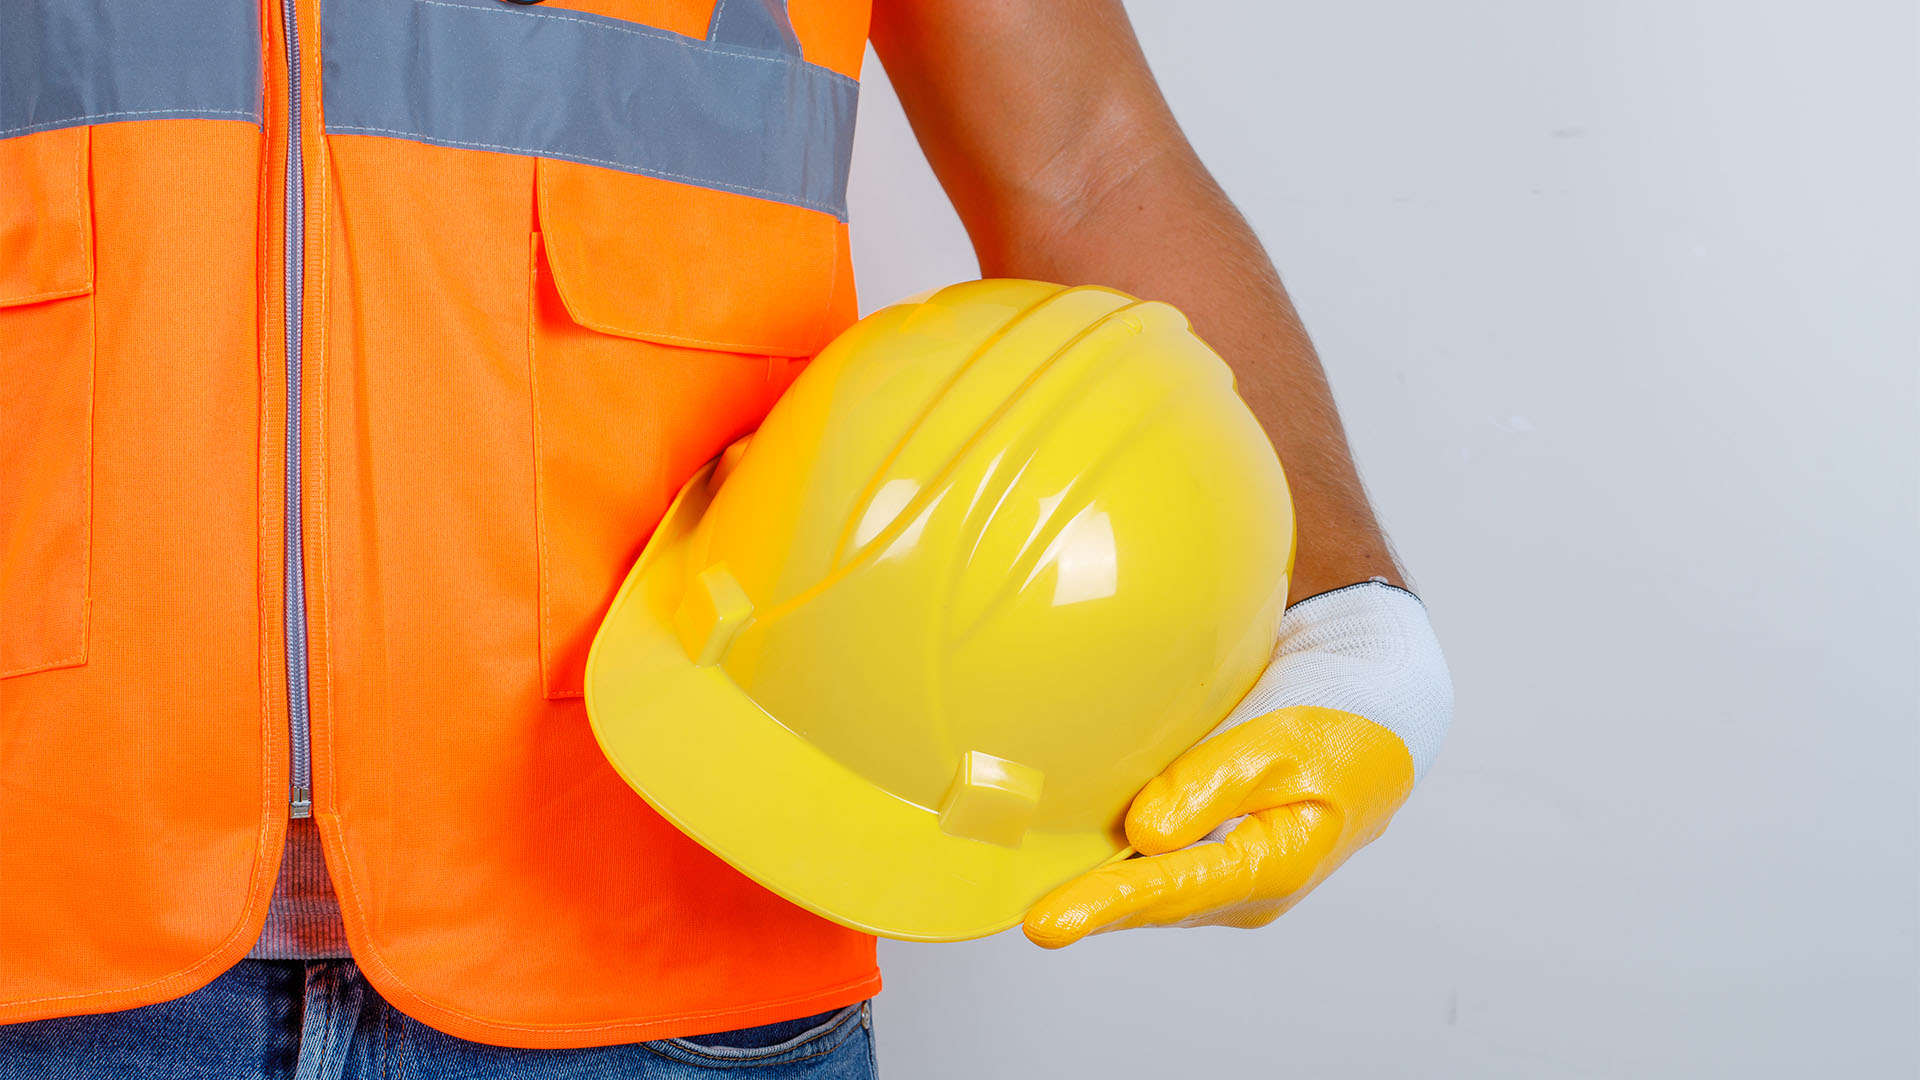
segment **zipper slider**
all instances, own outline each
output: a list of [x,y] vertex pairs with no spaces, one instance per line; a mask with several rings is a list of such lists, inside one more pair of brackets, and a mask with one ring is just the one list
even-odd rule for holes
[[292,786],[289,808],[290,817],[294,819],[310,818],[311,814],[311,789],[304,786]]

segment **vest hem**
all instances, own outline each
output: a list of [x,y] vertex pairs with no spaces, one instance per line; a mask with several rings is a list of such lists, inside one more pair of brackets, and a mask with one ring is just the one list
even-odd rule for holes
[[883,985],[877,964],[857,978],[795,995],[728,1008],[613,1020],[600,1023],[523,1024],[477,1016],[419,994],[391,966],[369,938],[351,864],[345,858],[337,815],[325,813],[316,816],[330,874],[333,878],[350,950],[364,977],[386,1002],[407,1016],[441,1033],[475,1042],[522,1049],[562,1049],[623,1044],[694,1035],[791,1019],[850,1005],[876,995]]
[[[205,987],[247,957],[264,928],[273,883],[277,878],[287,819],[273,817],[279,801],[270,794],[256,857],[239,925],[212,951],[190,965],[155,979],[119,988],[0,1001],[0,1025],[46,1019],[121,1011],[175,1000]],[[262,878],[261,869],[270,866],[273,872]],[[263,857],[270,848],[275,856],[270,860]]]
[[656,1018],[622,1020],[601,1024],[517,1024],[480,1018],[428,1000],[406,988],[383,963],[356,955],[355,959],[370,984],[393,1007],[413,1019],[444,1034],[475,1042],[521,1049],[569,1049],[646,1042],[660,1039],[692,1036],[783,1021],[850,1006],[873,997],[883,986],[878,966],[856,980],[789,997],[731,1008],[675,1014]]

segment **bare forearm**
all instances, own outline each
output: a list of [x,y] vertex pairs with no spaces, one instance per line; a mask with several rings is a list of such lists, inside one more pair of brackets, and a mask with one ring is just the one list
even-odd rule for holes
[[1267,255],[1246,223],[1197,159],[1162,98],[1118,0],[876,0],[872,36],[925,151],[974,242],[983,274],[1107,285],[1179,306],[1235,371],[1240,392],[1269,434],[1287,470],[1301,529],[1292,592],[1295,599],[1378,575],[1399,584],[1399,576],[1361,487],[1319,361]]
[[1133,171],[1089,207],[1047,207],[985,223],[979,242],[983,274],[1103,284],[1176,305],[1234,369],[1240,393],[1272,439],[1287,470],[1301,524],[1293,600],[1377,575],[1402,583],[1357,476],[1320,362],[1274,268],[1246,223],[1196,160],[1176,151]]

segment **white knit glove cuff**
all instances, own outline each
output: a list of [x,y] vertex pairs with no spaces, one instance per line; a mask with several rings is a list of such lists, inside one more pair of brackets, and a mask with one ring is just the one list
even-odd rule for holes
[[1313,706],[1356,714],[1390,730],[1404,742],[1411,756],[1416,783],[1433,763],[1449,725],[1453,707],[1453,690],[1449,672],[1422,602],[1411,592],[1379,582],[1366,582],[1311,596],[1289,607],[1282,618],[1276,651],[1268,668],[1212,735],[1288,706]]
[[[1356,714],[1393,732],[1409,749],[1416,784],[1433,763],[1451,720],[1454,688],[1423,603],[1411,592],[1379,582],[1365,582],[1309,597],[1293,605],[1283,615],[1276,652],[1266,671],[1209,738],[1284,707],[1313,706]],[[1215,828],[1200,842],[1219,841],[1245,818],[1236,816]]]

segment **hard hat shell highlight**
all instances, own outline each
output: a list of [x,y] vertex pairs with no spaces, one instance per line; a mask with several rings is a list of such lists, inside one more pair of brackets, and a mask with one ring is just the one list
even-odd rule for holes
[[876,312],[845,332],[801,374],[755,435],[687,483],[616,597],[587,662],[586,697],[596,736],[613,765],[657,811],[734,867],[810,911],[874,934],[916,940],[958,940],[1005,930],[1055,884],[1127,852],[1121,821],[1137,789],[1221,720],[1258,675],[1272,650],[1291,565],[1294,523],[1279,463],[1260,428],[1233,392],[1230,372],[1171,307],[1100,288],[981,280]]

